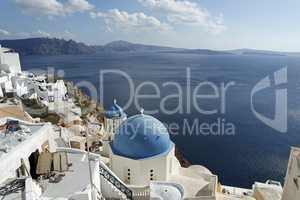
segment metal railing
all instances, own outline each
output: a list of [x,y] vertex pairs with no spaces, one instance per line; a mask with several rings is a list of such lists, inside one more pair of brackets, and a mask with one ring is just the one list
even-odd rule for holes
[[126,196],[129,200],[133,200],[133,194],[132,190],[130,190],[127,186],[120,182],[117,178],[104,168],[101,166],[99,166],[100,174],[102,176],[113,185]]
[[16,179],[14,180],[9,182],[4,185],[0,186],[0,196],[5,196],[9,194],[18,192],[19,191],[23,191],[25,187],[25,179]]

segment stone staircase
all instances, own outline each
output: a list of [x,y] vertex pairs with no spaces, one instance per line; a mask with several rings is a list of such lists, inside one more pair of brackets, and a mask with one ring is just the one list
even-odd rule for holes
[[101,180],[101,187],[104,187],[102,191],[102,192],[106,191],[108,194],[113,195],[110,199],[120,199],[133,200],[133,192],[123,183],[111,172],[103,166],[100,165],[99,168]]

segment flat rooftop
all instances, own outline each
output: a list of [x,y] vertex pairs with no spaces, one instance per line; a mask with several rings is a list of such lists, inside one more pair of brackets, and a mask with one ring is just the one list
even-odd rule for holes
[[30,117],[29,119],[28,117],[22,109],[20,103],[18,102],[11,102],[9,99],[8,101],[4,103],[0,103],[0,118],[9,117],[15,118],[26,121],[31,121]]
[[256,182],[254,185],[254,196],[258,196],[263,200],[281,200],[283,191],[282,187],[277,185],[264,183],[260,183]]
[[251,189],[241,188],[229,186],[223,186],[222,184],[221,188],[221,192],[222,191],[226,194],[234,196],[241,196],[241,197],[245,196],[249,196],[253,195],[253,190]]
[[190,168],[181,168],[178,175],[173,175],[170,177],[168,181],[173,182],[179,184],[183,187],[184,191],[184,197],[196,197],[205,196],[207,197],[214,196],[214,180],[215,176],[208,174],[203,173],[203,172],[202,168],[198,167],[194,167]]
[[[89,167],[88,162],[88,157],[86,153],[79,152],[67,152],[68,161],[71,165],[67,171],[58,173],[63,174],[62,179],[59,181],[54,183],[49,181],[49,179],[45,179],[38,182],[42,187],[43,194],[39,197],[42,199],[68,199],[74,194],[79,192],[83,192],[89,187],[90,183]],[[0,184],[0,200],[20,200],[24,199],[25,192],[25,180],[21,180],[15,179],[13,180],[8,180],[5,182]],[[92,171],[96,168],[97,162],[92,159],[90,163]],[[96,175],[100,176],[99,174]]]
[[[84,191],[90,184],[90,177],[89,172],[88,157],[86,153],[67,153],[69,163],[73,164],[70,166],[68,171],[64,172],[64,176],[63,176],[61,181],[57,183],[50,183],[49,180],[44,180],[43,186],[45,183],[45,189],[42,195],[44,197],[48,197],[52,199],[59,198],[65,198],[69,197],[75,193]],[[96,162],[95,161],[91,161],[91,168],[93,171],[96,166]]]
[[19,122],[20,128],[20,130],[12,132],[10,132],[6,134],[6,130],[5,126],[4,126],[7,121],[6,119],[0,119],[0,126],[2,126],[2,128],[0,131],[0,157],[1,159],[2,155],[9,153],[11,151],[20,144],[25,141],[30,137],[39,131],[43,126],[44,125],[38,124],[37,125],[33,124],[32,125],[21,123],[23,122]]

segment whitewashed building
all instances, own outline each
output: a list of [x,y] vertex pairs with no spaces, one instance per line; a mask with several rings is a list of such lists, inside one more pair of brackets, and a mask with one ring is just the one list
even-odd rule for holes
[[7,73],[20,73],[21,71],[21,67],[19,58],[19,54],[18,53],[14,52],[10,49],[6,48],[2,48],[0,44],[0,70],[4,71]]
[[[52,125],[47,123],[36,124],[9,118],[1,118],[0,122],[1,127],[0,136],[0,198],[3,200],[46,200],[50,199],[95,200],[102,198],[100,178],[100,155],[90,154],[88,156],[87,152],[75,149],[63,148],[59,147],[57,142],[59,139],[58,135],[54,130]],[[10,123],[13,125],[10,129],[8,125]]]
[[[131,117],[126,120],[120,125],[114,138],[110,144],[110,161],[109,165],[114,173],[133,190],[134,196],[142,192],[139,187],[149,188],[150,194],[145,191],[144,198],[152,196],[161,199],[203,199],[207,198],[212,199],[216,199],[217,183],[218,183],[217,176],[213,175],[209,170],[202,166],[192,166],[188,168],[182,168],[179,162],[175,156],[175,144],[171,141],[167,128],[158,120],[151,116],[142,113]],[[169,188],[164,190],[161,188]]]
[[76,106],[72,99],[68,97],[68,93],[67,88],[63,80],[57,80],[54,82],[48,82],[46,75],[36,75],[29,72],[21,71],[19,55],[11,50],[0,46],[0,98],[11,98],[18,97],[26,100],[30,100],[35,99],[41,107],[47,107],[47,109],[42,108],[43,112],[37,112],[41,114],[46,114],[49,112],[55,113],[61,116],[66,124],[75,120],[80,120],[81,110],[78,106]]

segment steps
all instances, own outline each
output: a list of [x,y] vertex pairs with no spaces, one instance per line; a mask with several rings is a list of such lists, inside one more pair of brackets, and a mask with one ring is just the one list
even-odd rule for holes
[[106,184],[107,187],[112,190],[112,192],[123,199],[133,200],[133,192],[124,184],[120,181],[119,181],[117,177],[100,165],[99,167],[100,175],[103,181],[101,181],[102,184]]

